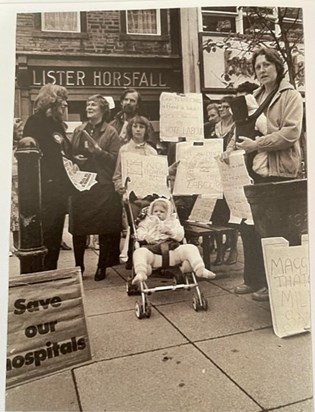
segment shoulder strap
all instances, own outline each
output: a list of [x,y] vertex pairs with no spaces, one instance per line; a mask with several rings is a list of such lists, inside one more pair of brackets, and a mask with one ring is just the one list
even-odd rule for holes
[[278,90],[278,87],[276,87],[265,99],[254,113],[250,116],[249,115],[249,119],[255,119],[259,117],[262,113],[269,105],[270,104],[272,99],[275,95]]

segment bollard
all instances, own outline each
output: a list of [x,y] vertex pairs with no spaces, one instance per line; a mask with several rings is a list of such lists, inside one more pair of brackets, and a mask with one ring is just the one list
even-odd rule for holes
[[40,170],[40,160],[41,154],[35,139],[31,137],[24,137],[18,144],[15,154],[18,165],[18,191],[19,213],[19,221],[20,237],[18,250],[16,254],[20,260],[20,274],[44,271],[44,258],[47,250],[43,243],[43,237],[41,217],[41,193]]

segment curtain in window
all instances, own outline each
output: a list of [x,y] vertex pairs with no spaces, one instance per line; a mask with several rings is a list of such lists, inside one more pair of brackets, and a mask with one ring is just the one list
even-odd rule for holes
[[128,21],[127,32],[130,34],[158,34],[157,29],[157,10],[128,10],[127,13],[127,23]]
[[44,19],[43,30],[56,31],[75,32],[79,32],[79,12],[50,12],[48,13],[44,13]]

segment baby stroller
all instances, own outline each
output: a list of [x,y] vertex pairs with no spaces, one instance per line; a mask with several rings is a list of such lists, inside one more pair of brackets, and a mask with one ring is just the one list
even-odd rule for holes
[[[141,295],[140,299],[136,301],[135,308],[135,313],[138,319],[151,316],[151,305],[148,298],[152,293],[159,292],[181,290],[187,290],[196,289],[193,297],[192,306],[195,311],[208,310],[208,302],[201,292],[195,274],[189,265],[184,273],[174,270],[174,266],[165,266],[164,263],[166,259],[162,259],[162,266],[154,269],[159,271],[161,277],[165,280],[166,276],[166,272],[174,271],[172,281],[168,284],[154,287],[149,287],[146,281],[142,281],[138,284],[131,283],[136,275],[133,264],[131,271],[131,276],[127,279],[126,288],[128,296],[137,295]],[[130,230],[132,249],[132,253],[138,248],[143,246],[137,237],[137,226],[141,220],[145,217],[148,208],[146,204],[136,216],[132,203],[134,202],[133,193],[128,191],[128,177],[125,184],[127,190],[124,205]],[[160,196],[153,194],[144,199],[144,204],[147,199],[147,205]],[[170,199],[176,214],[176,209],[172,196]]]

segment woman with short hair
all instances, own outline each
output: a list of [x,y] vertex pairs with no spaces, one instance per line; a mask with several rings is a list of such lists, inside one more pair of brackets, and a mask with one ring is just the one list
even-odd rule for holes
[[106,268],[119,264],[121,221],[122,208],[120,198],[115,191],[112,179],[120,146],[120,141],[116,129],[108,124],[110,113],[109,104],[103,95],[96,94],[87,99],[86,110],[88,121],[76,128],[71,139],[73,154],[77,160],[81,170],[97,173],[96,182],[89,191],[75,192],[70,198],[69,229],[73,236],[73,245],[76,265],[81,267],[82,275],[85,269],[84,264],[84,256],[87,235],[99,234],[99,256],[97,268],[94,278],[96,282],[106,278]]

